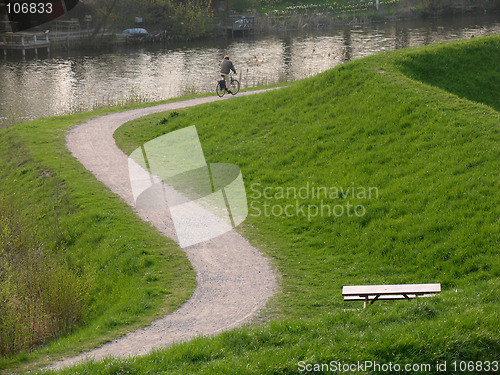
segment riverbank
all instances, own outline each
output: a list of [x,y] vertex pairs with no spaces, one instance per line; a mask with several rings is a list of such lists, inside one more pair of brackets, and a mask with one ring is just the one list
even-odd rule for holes
[[[85,364],[59,373],[127,373],[297,373],[315,364],[365,363],[426,365],[424,372],[437,374],[436,364],[492,363],[500,349],[497,332],[500,328],[497,317],[500,276],[497,259],[499,238],[497,208],[500,202],[497,176],[498,164],[497,149],[500,118],[497,90],[500,76],[497,65],[500,54],[500,36],[494,36],[387,53],[352,62],[297,83],[286,90],[193,108],[161,124],[162,113],[121,128],[116,134],[117,144],[129,151],[155,136],[196,123],[208,162],[229,162],[241,167],[249,200],[249,216],[239,231],[272,258],[281,274],[281,292],[273,302],[265,325],[234,330],[212,338],[201,338],[142,357]],[[342,301],[341,285],[440,282],[444,289],[436,298],[379,302],[362,311],[357,303]],[[328,196],[311,193],[310,187],[337,189],[357,188],[356,195]],[[280,189],[297,190],[309,186],[307,195],[278,194]],[[322,206],[342,206],[345,214],[333,214]],[[359,195],[359,188],[377,188],[377,195]],[[231,116],[239,121],[220,123],[219,116]],[[347,205],[360,208],[348,216]],[[289,206],[300,207],[301,211],[284,211]],[[331,373],[330,365],[316,372]]]
[[[24,363],[42,361],[57,355],[70,354],[94,347],[128,331],[133,327],[139,328],[170,311],[174,311],[189,298],[195,287],[195,274],[185,255],[172,240],[167,240],[149,225],[141,221],[130,208],[113,194],[77,161],[72,156],[65,146],[65,133],[72,127],[91,118],[125,109],[115,108],[89,113],[42,119],[0,130],[0,198],[16,209],[17,213],[26,219],[27,224],[23,229],[24,236],[35,239],[36,249],[61,263],[73,278],[79,278],[87,298],[79,320],[74,320],[61,330],[52,331],[42,342],[52,339],[47,345],[34,350],[30,337],[24,338],[24,327],[30,327],[27,334],[39,338],[42,321],[30,315],[20,316],[18,311],[24,311],[23,305],[39,305],[45,303],[44,297],[27,295],[17,279],[24,271],[8,273],[7,280],[1,279],[0,293],[6,302],[2,304],[2,315],[0,321],[1,349],[10,355],[0,357],[0,373],[22,367]],[[68,309],[77,296],[63,296],[65,284],[50,290],[61,300],[65,299]],[[28,270],[36,266],[42,269],[51,265],[28,260],[24,266]],[[37,290],[37,285],[45,280],[30,280],[26,288]],[[56,267],[41,273],[53,279]],[[18,324],[3,320],[12,315],[19,320]],[[5,347],[13,335],[16,346]]]
[[225,38],[170,45],[167,49],[159,45],[150,45],[109,48],[105,50],[87,50],[53,51],[47,59],[44,53],[36,59],[30,53],[26,59],[12,54],[0,61],[0,78],[3,83],[0,87],[0,128],[37,118],[90,111],[104,107],[155,101],[183,96],[189,93],[213,93],[218,74],[217,68],[223,54],[229,54],[235,64],[242,87],[252,87],[286,81],[294,81],[315,75],[345,62],[384,51],[499,33],[500,29],[499,19],[493,15],[488,14],[477,16],[461,16],[413,21],[384,22],[316,30],[252,35],[244,38]]
[[[399,20],[415,20],[429,18],[500,13],[500,0],[483,1],[471,0],[459,2],[433,2],[401,0],[380,0],[377,5],[376,1],[360,0],[333,1],[317,0],[315,1],[284,2],[269,4],[251,2],[227,13],[210,14],[211,25],[205,36],[194,38],[198,40],[216,39],[243,35],[232,29],[235,19],[244,16],[253,20],[251,30],[247,30],[246,34],[261,34],[311,31],[349,25],[359,25],[377,22],[393,22]],[[166,31],[154,26],[148,27],[147,23],[143,25],[150,31],[150,35],[125,35],[115,28],[94,35],[94,29],[80,28],[80,22],[75,19],[71,21],[76,25],[69,31],[61,31],[57,23],[49,23],[43,27],[35,28],[28,37],[32,39],[36,33],[40,40],[50,38],[50,49],[54,51],[97,50],[111,47],[155,45],[166,47],[175,47],[179,43],[187,41],[171,35]],[[48,29],[52,30],[48,37],[44,32]]]
[[363,24],[373,22],[391,22],[404,19],[406,20],[426,18],[445,17],[468,14],[484,14],[488,12],[500,13],[500,1],[486,2],[482,1],[444,2],[432,2],[401,0],[359,1],[332,2],[319,0],[315,1],[292,2],[275,4],[263,7],[253,13],[255,20],[255,29],[259,32],[269,32],[278,31],[283,32],[295,30],[313,30],[337,26]]
[[[152,113],[162,108],[184,106],[191,102],[197,104],[220,98],[213,95],[197,95],[156,103],[138,104],[66,116],[41,119],[0,130],[0,206],[5,212],[0,213],[0,269],[3,277],[0,281],[0,297],[4,302],[0,307],[0,373],[17,371],[63,357],[69,357],[101,345],[126,333],[145,326],[184,305],[184,309],[190,306],[199,312],[214,300],[212,293],[221,287],[221,274],[228,270],[220,270],[215,277],[208,277],[215,269],[203,270],[204,280],[196,282],[192,263],[199,269],[204,263],[197,259],[201,250],[205,255],[216,248],[200,250],[188,261],[185,253],[171,240],[137,217],[136,212],[100,182],[76,160],[66,147],[65,133],[82,122],[100,123],[97,119],[126,111]],[[212,324],[192,326],[209,333],[211,329],[223,330],[227,325],[236,326],[252,316],[264,302],[255,299],[248,310],[241,309],[242,303],[237,303],[226,323],[220,320]],[[59,311],[79,309],[66,326],[56,327]],[[14,254],[15,263],[9,264],[13,245],[27,256],[19,263],[20,255]],[[187,302],[197,286],[196,295],[200,303]],[[241,236],[235,241],[226,241],[218,250],[230,243],[237,246]],[[179,337],[185,334],[185,321],[179,327]],[[22,232],[22,236],[8,236],[13,229]],[[141,346],[158,345],[153,339]],[[218,316],[230,313],[226,307]]]

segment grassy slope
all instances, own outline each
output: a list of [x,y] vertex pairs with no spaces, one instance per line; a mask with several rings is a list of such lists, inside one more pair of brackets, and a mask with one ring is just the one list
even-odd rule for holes
[[[95,346],[139,326],[143,326],[160,316],[175,309],[189,297],[195,286],[195,275],[183,252],[173,243],[139,220],[129,207],[113,195],[73,158],[64,145],[64,133],[74,126],[91,118],[113,112],[148,106],[153,103],[147,103],[67,116],[42,119],[0,130],[0,198],[8,198],[32,224],[30,229],[50,251],[55,251],[90,287],[90,299],[84,322],[69,335],[65,335],[32,353],[23,353],[11,358],[0,358],[0,373],[23,367],[30,368],[35,363],[43,363],[47,360],[70,355]],[[212,95],[207,93],[162,101],[156,104]],[[55,223],[55,208],[59,218],[60,234]],[[243,90],[249,91],[268,87],[261,86]]]
[[[84,365],[62,373],[239,373],[292,373],[298,371],[297,361],[325,363],[335,360],[346,362],[371,360],[380,363],[434,363],[446,360],[494,360],[500,350],[498,338],[499,274],[498,250],[500,241],[498,171],[500,113],[482,102],[495,106],[489,98],[498,94],[497,85],[484,85],[484,80],[469,75],[464,83],[471,87],[463,99],[434,85],[457,91],[443,84],[464,78],[461,69],[442,69],[440,78],[428,73],[417,64],[430,58],[436,60],[428,68],[445,61],[454,61],[467,56],[466,62],[495,82],[499,80],[500,36],[381,54],[347,64],[279,91],[193,108],[161,125],[162,114],[136,121],[120,129],[117,138],[122,147],[129,152],[143,141],[195,123],[208,161],[233,163],[241,166],[251,207],[263,209],[264,200],[248,187],[258,182],[261,187],[303,187],[306,183],[329,187],[378,187],[379,196],[369,199],[347,197],[328,202],[335,204],[363,204],[367,212],[363,217],[277,217],[256,216],[254,208],[240,230],[270,256],[283,276],[281,281],[282,291],[273,301],[272,323],[264,327],[238,329],[211,339],[202,338],[136,359]],[[359,308],[359,303],[344,303],[340,294],[341,286],[351,284],[413,283],[442,282],[443,292],[435,298],[406,301],[378,302],[366,310],[343,311],[346,308]],[[275,198],[265,203],[283,206],[296,201]],[[299,200],[301,205],[321,204],[317,198]],[[432,85],[424,84],[407,76],[420,77]],[[235,120],[222,123],[221,118]]]
[[482,103],[500,111],[500,96],[498,92],[500,85],[500,69],[497,64],[489,65],[499,54],[499,46],[488,48],[484,48],[482,41],[465,45],[448,46],[447,53],[436,53],[432,50],[424,51],[404,62],[401,70],[405,75],[441,88],[463,98]]
[[[42,119],[0,131],[0,179],[1,195],[14,198],[17,206],[29,219],[42,241],[50,246],[50,251],[60,251],[65,248],[65,262],[89,284],[90,298],[84,320],[71,336],[62,337],[47,346],[28,354],[23,353],[10,359],[0,359],[0,370],[31,361],[38,361],[44,358],[74,353],[95,345],[130,329],[145,324],[167,311],[172,311],[188,298],[194,287],[195,281],[194,273],[184,254],[173,241],[169,241],[135,216],[132,210],[100,183],[73,158],[64,146],[65,130],[87,118],[107,112],[101,110],[97,113]],[[61,233],[57,236],[54,211],[57,207]]]

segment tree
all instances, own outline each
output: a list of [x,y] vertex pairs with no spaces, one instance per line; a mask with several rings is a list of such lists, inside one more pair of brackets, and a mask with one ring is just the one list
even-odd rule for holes
[[94,31],[92,35],[92,39],[95,39],[99,33],[106,25],[110,16],[118,2],[123,0],[90,0],[89,7],[94,11],[96,19],[96,25]]
[[210,8],[211,0],[185,0],[177,2],[170,0],[90,0],[89,6],[96,19],[96,26],[92,37],[97,37],[100,32],[111,25],[117,28],[129,28],[133,24],[135,16],[141,16],[144,20],[144,26],[150,30],[165,31],[174,39],[181,39],[185,40],[199,37],[205,34],[209,28],[209,19],[211,15]]

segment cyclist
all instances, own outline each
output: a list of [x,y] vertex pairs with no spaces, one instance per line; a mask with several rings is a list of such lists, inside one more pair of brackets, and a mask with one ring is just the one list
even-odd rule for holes
[[224,78],[226,85],[226,89],[231,95],[232,93],[229,89],[230,75],[229,77],[230,71],[233,71],[236,75],[236,71],[232,62],[229,58],[230,57],[226,55],[220,64],[221,68],[220,72],[222,77]]

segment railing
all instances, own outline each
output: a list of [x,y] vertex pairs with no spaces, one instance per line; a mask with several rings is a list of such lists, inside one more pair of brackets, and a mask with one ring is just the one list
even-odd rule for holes
[[9,32],[5,33],[0,33],[0,49],[3,49],[5,57],[7,54],[7,50],[21,50],[24,57],[27,49],[34,49],[36,54],[39,47],[40,48],[47,48],[48,52],[50,48],[50,42],[48,34],[40,34],[18,33],[12,33]]
[[27,48],[44,47],[51,43],[50,42],[47,34],[32,34],[18,33],[12,34],[10,33],[0,34],[0,36],[4,46],[15,47],[23,47]]

